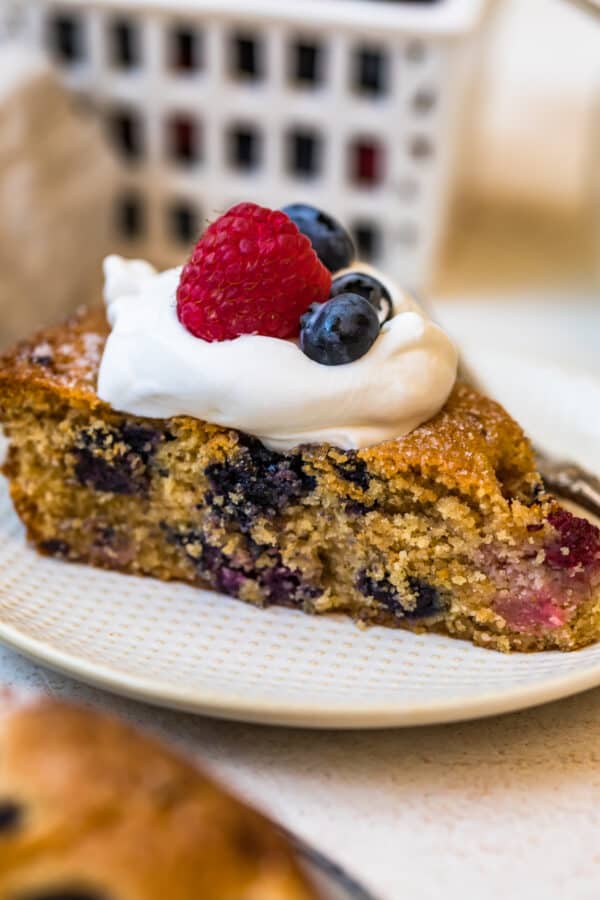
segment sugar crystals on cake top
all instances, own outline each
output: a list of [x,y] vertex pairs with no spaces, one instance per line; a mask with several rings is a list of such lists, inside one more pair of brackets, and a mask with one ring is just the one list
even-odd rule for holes
[[497,404],[456,381],[457,355],[453,344],[408,295],[380,273],[359,263],[344,227],[324,213],[301,204],[275,211],[246,202],[232,208],[205,230],[184,267],[159,273],[145,261],[109,257],[105,264],[106,315],[88,312],[16,349],[0,366],[0,412],[12,444],[6,466],[15,507],[40,551],[112,569],[205,585],[259,606],[284,605],[310,613],[345,612],[361,622],[420,631],[440,631],[500,650],[574,649],[600,637],[600,531],[570,513],[546,493],[523,430]]

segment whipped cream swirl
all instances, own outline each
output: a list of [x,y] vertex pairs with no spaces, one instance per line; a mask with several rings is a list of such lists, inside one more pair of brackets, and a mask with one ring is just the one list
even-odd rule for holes
[[345,450],[365,448],[406,434],[438,412],[445,402],[456,380],[457,352],[445,333],[427,318],[415,302],[367,266],[355,265],[356,271],[371,271],[391,292],[394,314],[364,357],[346,365],[326,366],[308,359],[296,341],[248,334],[232,340],[210,343],[191,335],[177,319],[176,294],[181,268],[158,273],[148,262],[111,256],[105,260],[105,300],[111,329],[100,364],[98,396],[118,411],[160,419],[186,415],[253,434],[272,450],[286,452],[301,444],[326,442]]

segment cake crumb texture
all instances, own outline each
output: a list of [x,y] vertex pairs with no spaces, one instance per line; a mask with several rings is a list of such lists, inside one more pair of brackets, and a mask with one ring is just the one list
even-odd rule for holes
[[519,427],[497,403],[458,383],[442,412],[407,436],[353,453],[327,445],[304,446],[289,454],[273,453],[251,436],[186,417],[157,420],[121,414],[99,401],[94,388],[108,326],[101,312],[83,312],[68,323],[17,347],[0,366],[0,415],[12,443],[5,468],[15,506],[40,552],[113,569],[208,586],[260,606],[285,605],[312,613],[345,612],[361,623],[444,632],[496,650],[575,649],[600,636],[600,533],[590,523],[572,516],[544,491],[529,444]]

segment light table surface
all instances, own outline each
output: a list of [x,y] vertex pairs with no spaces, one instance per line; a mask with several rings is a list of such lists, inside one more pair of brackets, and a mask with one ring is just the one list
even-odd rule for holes
[[[383,900],[453,900],[523,898],[530,900],[599,900],[600,885],[600,689],[533,710],[478,722],[383,732],[311,732],[221,722],[152,708],[108,695],[33,664],[7,649],[0,648],[0,683],[31,687],[116,711],[180,743],[247,798],[347,867]],[[600,302],[581,295],[568,306],[558,298],[544,306],[546,339],[540,355],[558,355],[599,376]],[[524,352],[534,345],[540,298],[530,298],[517,304],[449,302],[442,309],[444,321],[477,339],[477,327]]]

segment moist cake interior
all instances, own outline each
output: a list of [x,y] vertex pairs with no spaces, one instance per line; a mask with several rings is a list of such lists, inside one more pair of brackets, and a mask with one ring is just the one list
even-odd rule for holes
[[597,639],[600,633],[600,536],[594,525],[572,516],[544,492],[529,445],[517,424],[496,404],[459,383],[441,413],[408,436],[357,452],[346,452],[327,445],[307,446],[288,454],[273,453],[253,437],[186,417],[158,420],[119,414],[97,399],[95,385],[107,326],[102,312],[85,313],[17,348],[0,367],[0,414],[12,443],[5,468],[16,508],[32,540],[43,553],[113,569],[209,586],[260,606],[280,604],[315,613],[341,611],[364,623],[443,632],[501,650],[573,649]]

